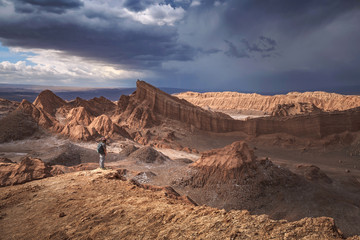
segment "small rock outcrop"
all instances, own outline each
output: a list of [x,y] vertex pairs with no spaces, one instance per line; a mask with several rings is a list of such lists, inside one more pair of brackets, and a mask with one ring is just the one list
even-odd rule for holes
[[48,177],[64,173],[63,172],[53,167],[39,159],[27,157],[26,156],[19,164],[15,163],[0,163],[0,186],[2,187],[10,185],[22,184],[23,183]]
[[322,171],[321,171],[319,167],[312,165],[298,165],[296,171],[296,173],[303,175],[307,180],[317,182],[324,182],[328,184],[330,184],[333,182],[331,178],[330,178]]
[[249,148],[247,144],[243,141],[237,141],[223,148],[210,150],[202,153],[199,160],[190,165],[196,172],[190,180],[190,184],[195,187],[203,187],[207,185],[226,184],[249,184],[250,182],[254,185],[271,185],[286,184],[284,185],[294,184],[296,180],[296,175],[285,169],[279,168],[270,161],[268,160],[257,161],[255,156],[253,150]]
[[0,163],[16,163],[11,160],[5,157],[0,157]]
[[286,104],[281,104],[277,105],[271,114],[272,116],[276,116],[281,117],[295,115],[313,113],[320,113],[323,111],[317,107],[312,103],[306,103],[296,102],[298,103]]
[[139,149],[130,154],[128,158],[133,159],[139,162],[146,163],[153,163],[162,164],[167,161],[169,160],[169,158],[163,154],[157,151],[151,147],[148,146],[142,147]]

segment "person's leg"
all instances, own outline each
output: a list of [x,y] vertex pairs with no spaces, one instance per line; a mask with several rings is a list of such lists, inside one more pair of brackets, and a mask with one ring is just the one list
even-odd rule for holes
[[100,154],[100,158],[99,165],[100,163],[100,168],[104,168],[105,155],[104,154]]

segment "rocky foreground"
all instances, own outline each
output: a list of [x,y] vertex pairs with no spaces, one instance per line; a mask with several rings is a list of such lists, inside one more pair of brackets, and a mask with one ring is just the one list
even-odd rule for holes
[[[233,210],[228,212],[205,206],[196,206],[188,198],[179,196],[171,187],[154,187],[147,185],[142,185],[134,181],[127,181],[124,175],[126,171],[105,170],[88,170],[79,172],[65,174],[14,186],[5,187],[0,189],[0,226],[2,239],[344,239],[331,218],[305,218],[299,221],[292,222],[271,220],[265,215],[251,215],[246,211]],[[360,239],[359,235],[348,239]]]

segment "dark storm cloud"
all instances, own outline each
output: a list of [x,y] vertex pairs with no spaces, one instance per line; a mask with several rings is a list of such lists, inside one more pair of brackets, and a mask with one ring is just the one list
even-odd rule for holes
[[83,6],[83,2],[79,0],[50,0],[52,1],[46,0],[15,0],[14,3],[15,11],[21,13],[25,13],[42,12],[42,11],[46,12],[50,12],[60,14],[64,13],[68,10],[71,9],[75,9],[79,8]]
[[[176,81],[183,88],[190,88],[194,85],[212,88],[230,86],[235,89],[267,88],[269,86],[273,89],[304,89],[311,84],[318,89],[322,86],[358,85],[360,58],[360,0],[303,0],[299,1],[281,0],[200,0],[193,4],[191,0],[93,0],[66,0],[60,1],[22,0],[0,1],[0,42],[5,46],[61,50],[66,55],[72,55],[107,63],[118,64],[119,69],[150,70],[159,86],[169,86]],[[183,8],[175,10],[171,8]]]
[[304,34],[323,25],[332,21],[337,17],[345,12],[360,8],[360,1],[356,0],[315,0],[289,1],[277,0],[265,1],[261,0],[241,1],[231,0],[227,2],[228,6],[223,13],[224,25],[227,28],[231,31],[242,33],[265,30],[264,27],[272,27],[272,24],[281,31],[287,34],[295,35]]
[[260,36],[255,42],[251,43],[246,39],[242,39],[241,42],[242,43],[243,43],[247,52],[252,53],[252,52],[259,53],[268,53],[266,54],[262,54],[262,56],[267,57],[271,56],[270,52],[272,52],[276,50],[277,43],[276,42],[276,41],[270,38],[262,36]]
[[276,49],[277,44],[276,41],[270,38],[262,36],[260,36],[256,41],[251,43],[246,39],[242,39],[240,42],[242,46],[240,48],[238,47],[232,42],[228,40],[224,40],[227,45],[228,45],[228,49],[224,52],[224,54],[230,57],[241,58],[250,58],[252,53],[260,53],[260,56],[264,58],[274,56],[272,55]]
[[247,58],[251,57],[244,51],[246,50],[240,50],[231,42],[227,40],[225,40],[228,46],[228,50],[224,52],[227,56],[231,57],[240,58]]
[[191,60],[201,51],[185,44],[179,43],[177,30],[174,26],[161,25],[146,25],[135,21],[128,17],[119,17],[110,12],[103,11],[103,9],[90,8],[88,9],[80,9],[76,15],[85,16],[93,22],[80,21],[78,17],[70,14],[64,18],[58,18],[39,13],[27,14],[22,14],[20,18],[8,19],[2,19],[0,25],[0,38],[3,45],[17,47],[31,48],[54,49],[63,51],[70,54],[110,63],[119,64],[128,68],[137,69],[149,69],[161,66],[162,62],[171,60],[182,61],[187,61]]

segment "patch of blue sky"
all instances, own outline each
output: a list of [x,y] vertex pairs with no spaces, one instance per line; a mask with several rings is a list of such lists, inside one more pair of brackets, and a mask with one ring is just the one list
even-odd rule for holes
[[11,50],[7,47],[2,45],[1,41],[0,43],[0,62],[7,61],[13,63],[15,63],[19,61],[25,61],[27,65],[35,66],[33,65],[36,65],[32,62],[28,60],[28,57],[37,55],[31,52],[17,52],[9,51]]

